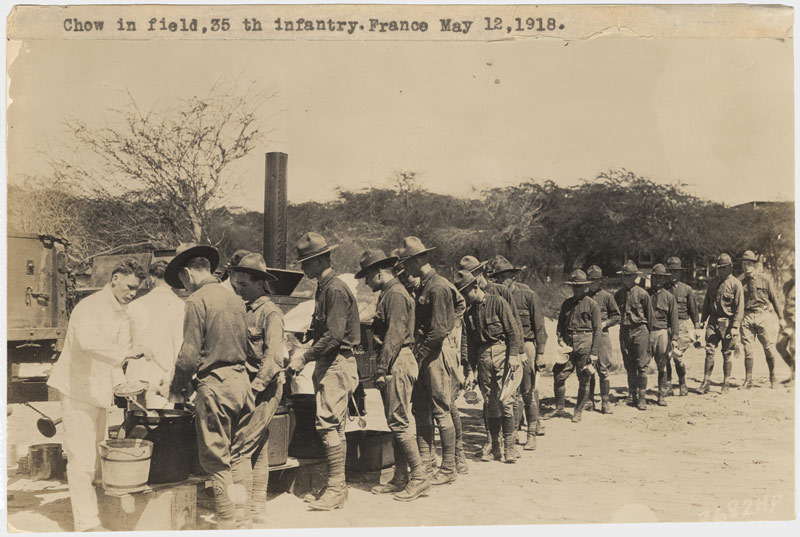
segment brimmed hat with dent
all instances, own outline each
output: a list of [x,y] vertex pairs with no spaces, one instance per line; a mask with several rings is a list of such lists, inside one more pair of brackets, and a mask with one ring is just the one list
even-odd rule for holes
[[356,279],[365,278],[367,270],[373,267],[378,268],[391,268],[395,266],[399,258],[395,256],[388,256],[381,250],[365,250],[361,256],[359,262],[361,268],[355,275]]
[[225,265],[225,269],[219,279],[222,281],[228,280],[230,269],[235,266],[240,262],[242,258],[251,253],[249,250],[243,249],[239,249],[234,252],[231,256],[228,263]]
[[730,256],[726,253],[721,253],[717,258],[717,262],[713,264],[714,267],[718,267],[731,266],[732,264],[732,260]]
[[461,258],[459,262],[459,269],[469,271],[473,274],[479,273],[483,273],[487,264],[487,261],[481,262],[475,257],[470,255],[468,255]]
[[433,250],[436,248],[434,247],[430,248],[426,248],[420,239],[414,236],[409,236],[404,238],[401,245],[397,250],[398,255],[400,262],[404,262],[411,258]]
[[666,262],[666,267],[668,271],[679,271],[686,269],[682,267],[680,258],[674,256],[668,258]]
[[669,276],[669,273],[666,268],[663,264],[655,264],[652,269],[651,276]]
[[602,269],[597,265],[592,265],[587,269],[586,273],[589,280],[598,280],[603,278]]
[[745,251],[741,258],[741,261],[757,262],[759,261],[758,257],[753,251],[749,250],[748,250],[746,251]]
[[580,269],[575,269],[571,274],[570,279],[564,282],[565,284],[570,285],[587,285],[590,283],[585,272]]
[[219,254],[215,247],[207,245],[202,245],[182,244],[177,247],[175,256],[166,267],[164,277],[167,284],[174,288],[181,289],[185,287],[178,276],[181,270],[189,260],[199,257],[206,258],[210,264],[210,269],[212,273],[216,270],[219,262]]
[[266,280],[277,281],[277,277],[269,272],[264,259],[262,255],[257,253],[251,253],[241,258],[241,259],[237,265],[229,268],[228,271],[239,272],[244,272],[255,275]]
[[489,273],[493,276],[508,272],[519,272],[523,270],[523,268],[513,266],[503,255],[497,255],[490,261],[489,261],[487,266]]
[[296,243],[296,250],[298,259],[293,263],[296,265],[315,257],[322,255],[331,251],[338,247],[338,245],[329,245],[323,236],[314,232],[308,232]]
[[617,272],[617,274],[630,275],[640,275],[641,273],[635,263],[631,260],[627,260],[620,271]]
[[462,292],[468,288],[472,285],[477,283],[477,279],[470,270],[459,270],[456,274],[454,278],[454,284],[459,292]]

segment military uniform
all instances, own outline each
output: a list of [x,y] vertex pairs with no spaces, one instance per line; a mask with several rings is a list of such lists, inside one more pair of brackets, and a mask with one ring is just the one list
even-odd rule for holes
[[[632,402],[642,408],[646,406],[647,369],[651,358],[650,345],[650,332],[652,331],[653,311],[650,295],[636,283],[629,289],[624,287],[616,292],[615,299],[620,309],[621,315],[619,338],[623,361],[628,377],[629,394],[632,398]],[[625,264],[629,270],[623,270],[622,273],[633,274],[638,273],[636,265],[629,261]]]
[[[416,298],[415,314],[416,336],[414,351],[419,367],[419,378],[414,387],[412,397],[412,411],[416,420],[418,446],[423,465],[428,473],[432,473],[432,450],[434,434],[434,421],[438,425],[442,446],[441,478],[449,482],[455,474],[455,430],[451,413],[453,368],[458,367],[457,354],[449,337],[455,325],[455,316],[452,292],[448,281],[432,270],[421,277],[420,288]],[[440,484],[441,480],[435,479],[434,484]]]
[[738,336],[730,331],[739,331],[744,313],[744,305],[743,290],[741,282],[731,274],[723,279],[717,278],[710,283],[704,300],[701,322],[704,323],[708,320],[705,333],[706,345],[704,380],[699,391],[708,392],[708,382],[714,366],[714,357],[717,345],[722,345],[724,379],[723,384],[723,392],[728,389],[728,379],[731,373],[733,356],[738,348]]
[[[600,382],[600,390],[604,413],[609,413],[610,383],[609,375],[612,364],[612,347],[608,329],[620,323],[620,313],[619,308],[612,294],[604,289],[599,288],[595,291],[589,290],[587,295],[597,303],[600,309],[602,330],[600,336],[598,348],[597,372]],[[602,273],[598,267],[593,266],[586,272],[590,280],[602,278]],[[593,375],[590,381],[589,406],[594,407],[595,379]]]
[[246,366],[252,392],[253,399],[240,416],[238,428],[234,435],[232,448],[234,456],[243,459],[234,471],[242,472],[243,478],[234,475],[235,482],[243,482],[248,491],[248,513],[244,518],[252,518],[258,523],[265,523],[268,479],[269,475],[269,425],[276,412],[283,394],[284,377],[278,374],[284,366],[283,313],[267,296],[261,296],[246,304],[248,347]]
[[665,400],[667,388],[667,366],[670,360],[671,342],[674,336],[679,331],[677,304],[673,295],[665,287],[660,287],[653,292],[652,298],[653,316],[652,330],[650,335],[652,352],[658,369],[658,406],[666,406]]
[[[666,289],[674,296],[677,305],[678,321],[678,331],[672,338],[672,359],[675,364],[675,369],[678,375],[680,390],[679,394],[684,396],[688,394],[686,383],[686,366],[683,357],[687,349],[692,345],[694,330],[698,324],[700,314],[698,305],[692,287],[675,278]],[[682,270],[680,259],[673,257],[667,260],[667,269],[672,273]],[[672,383],[672,368],[667,364],[667,395],[671,395]]]
[[[599,305],[587,295],[579,298],[575,296],[567,298],[561,306],[558,318],[557,335],[566,344],[572,347],[568,361],[564,363],[556,363],[553,368],[554,382],[554,391],[556,402],[556,414],[564,412],[565,396],[565,382],[572,372],[576,370],[579,381],[579,388],[573,421],[579,421],[588,397],[589,382],[593,374],[592,357],[598,355],[602,330],[601,317]],[[589,285],[583,270],[576,270],[568,283],[572,285]]]
[[770,384],[774,385],[774,368],[777,351],[776,342],[782,319],[783,309],[771,279],[763,273],[757,273],[752,277],[745,276],[742,281],[744,301],[744,315],[741,326],[741,335],[745,357],[746,385],[752,381],[753,361],[753,354],[756,343],[760,343],[763,347],[769,371]]
[[785,383],[791,382],[794,378],[795,366],[795,342],[794,338],[795,326],[795,281],[793,277],[784,284],[783,290],[785,298],[783,316],[785,324],[778,341],[776,347],[783,358],[792,371],[792,375]]
[[183,394],[190,383],[196,388],[195,406],[199,461],[201,466],[212,478],[219,529],[235,527],[236,507],[228,492],[234,482],[234,472],[239,475],[236,465],[241,464],[241,458],[232,449],[232,442],[239,426],[239,418],[246,404],[250,387],[245,365],[247,353],[247,323],[245,305],[241,299],[223,288],[217,278],[210,277],[200,283],[187,299],[184,320],[184,337],[170,391],[177,394]]

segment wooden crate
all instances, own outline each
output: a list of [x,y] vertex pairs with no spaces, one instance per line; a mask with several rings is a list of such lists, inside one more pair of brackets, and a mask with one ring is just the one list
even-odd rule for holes
[[123,494],[105,492],[101,485],[97,487],[99,512],[101,522],[106,528],[116,531],[140,531],[159,530],[164,531],[196,528],[197,522],[197,512],[198,494],[212,484],[208,476],[192,476],[187,480],[177,483],[154,485],[138,492]]

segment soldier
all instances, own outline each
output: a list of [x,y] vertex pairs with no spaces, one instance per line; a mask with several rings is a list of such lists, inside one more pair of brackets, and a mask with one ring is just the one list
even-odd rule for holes
[[481,289],[475,276],[469,270],[459,270],[454,280],[458,289],[465,297],[469,305],[465,318],[462,340],[462,354],[467,356],[473,372],[477,371],[478,382],[486,403],[486,409],[491,441],[491,451],[496,461],[502,458],[499,440],[501,428],[503,433],[505,448],[505,463],[512,463],[516,461],[515,443],[514,398],[521,379],[521,364],[518,351],[515,346],[520,337],[517,333],[519,327],[512,314],[510,304],[498,295],[488,294]]
[[599,305],[587,295],[589,282],[584,271],[577,269],[565,283],[572,286],[573,296],[568,298],[562,303],[559,314],[557,328],[559,346],[571,346],[567,363],[556,363],[553,368],[556,409],[545,418],[560,417],[569,417],[564,409],[566,389],[565,382],[574,370],[579,379],[579,387],[575,409],[572,419],[573,423],[580,422],[588,395],[588,387],[591,377],[594,373],[593,362],[597,361],[602,330],[601,315]]
[[[686,383],[686,366],[682,358],[695,338],[695,331],[700,329],[699,318],[700,314],[698,304],[691,287],[680,280],[680,273],[684,270],[678,257],[669,257],[667,261],[666,267],[670,274],[670,282],[667,288],[674,297],[677,305],[678,319],[678,329],[677,334],[673,334],[672,341],[672,356],[679,381],[679,396],[688,396],[688,389]],[[667,396],[672,395],[671,368],[668,361],[667,374]]]
[[536,378],[539,362],[539,356],[543,355],[547,339],[542,310],[537,294],[528,286],[519,282],[515,281],[515,277],[523,269],[515,267],[503,256],[497,254],[490,265],[491,277],[508,288],[511,292],[521,320],[523,334],[525,358],[523,365],[523,374],[521,384],[521,389],[525,415],[528,426],[525,450],[536,450],[536,435],[542,433],[539,411],[539,400],[537,390]]
[[741,335],[745,356],[745,369],[746,377],[742,388],[749,389],[753,387],[752,373],[753,369],[753,351],[757,341],[763,347],[769,372],[770,387],[774,388],[775,379],[774,374],[775,360],[777,352],[776,341],[779,330],[785,327],[785,322],[782,315],[783,309],[774,287],[773,281],[759,267],[759,261],[754,252],[746,250],[741,260],[744,273],[742,283],[744,298],[744,308],[745,312],[741,326]]
[[658,369],[658,397],[657,402],[658,406],[667,406],[666,400],[667,384],[667,374],[666,369],[670,359],[671,341],[679,330],[677,304],[675,298],[666,288],[670,282],[666,267],[662,264],[656,264],[653,268],[651,273],[653,318],[652,329],[650,336],[652,352]]
[[345,427],[348,414],[348,403],[358,385],[358,370],[353,348],[360,343],[360,319],[356,300],[348,286],[336,276],[331,266],[331,253],[338,245],[329,246],[323,236],[309,231],[298,241],[296,248],[298,260],[294,264],[300,264],[307,278],[317,280],[318,284],[315,296],[315,309],[311,326],[308,334],[313,344],[304,354],[296,353],[290,357],[289,369],[292,374],[299,374],[307,363],[316,362],[312,378],[316,399],[316,429],[324,444],[327,469],[327,483],[321,494],[307,498],[311,509],[327,511],[342,508],[348,497],[345,475],[346,444]]
[[[360,260],[360,270],[355,274],[355,278],[364,278],[366,283],[375,292],[380,291],[373,326],[374,335],[377,345],[377,368],[375,384],[381,392],[387,423],[393,435],[393,445],[395,457],[395,472],[393,477],[386,485],[378,485],[372,488],[373,493],[394,493],[394,498],[401,501],[411,501],[425,494],[432,487],[423,467],[415,438],[410,429],[411,405],[411,394],[419,373],[418,365],[411,349],[414,342],[414,301],[392,272],[399,258],[386,256],[383,251],[371,250],[363,253]],[[409,480],[409,465],[411,470],[411,475]]]
[[[515,346],[518,351],[523,354],[524,341],[521,336],[523,332],[522,327],[521,319],[513,297],[509,288],[498,283],[488,281],[485,276],[487,262],[481,262],[473,256],[468,255],[461,258],[459,265],[460,270],[466,270],[472,273],[476,278],[479,287],[487,293],[499,295],[505,299],[507,303],[511,306],[513,318],[517,323],[518,329],[516,332],[520,337]],[[491,443],[488,419],[486,412],[486,400],[484,403],[484,423],[487,434],[487,440],[479,453],[481,460],[486,461],[490,460],[491,452]],[[517,424],[521,419],[521,413],[515,406],[516,413],[515,418]],[[520,356],[520,362],[524,362],[526,357]]]
[[[452,394],[450,408],[455,430],[455,466],[458,474],[467,474],[469,469],[463,446],[463,432],[460,411],[457,405],[457,400],[466,385],[466,379],[469,368],[465,357],[458,356],[457,361],[462,367],[455,367],[451,373],[451,382]],[[453,293],[455,319],[454,326],[448,337],[450,346],[460,354],[463,317],[467,307],[465,299],[450,281],[444,278]],[[395,273],[412,297],[415,297],[419,286],[419,278],[411,276],[404,270],[402,262],[398,262],[395,267]],[[391,255],[396,257],[400,249],[393,249]],[[432,458],[436,458],[434,453]]]
[[[617,304],[612,294],[602,288],[603,275],[600,266],[592,265],[587,270],[587,276],[590,283],[587,295],[596,302],[600,308],[602,329],[598,349],[598,359],[596,367],[600,382],[601,410],[602,414],[612,414],[610,403],[610,381],[609,376],[612,363],[612,348],[609,333],[609,328],[620,323],[620,312]],[[593,374],[590,383],[588,409],[594,409],[595,376]]]
[[795,325],[795,266],[793,262],[790,268],[792,276],[784,285],[783,290],[785,298],[783,316],[785,322],[776,347],[779,352],[791,370],[791,377],[781,382],[784,384],[790,384],[794,381],[795,373],[795,343],[794,339]]
[[132,350],[129,319],[125,311],[147,275],[135,260],[129,258],[113,268],[110,282],[102,289],[79,302],[70,316],[63,348],[46,384],[60,393],[62,417],[64,429],[64,448],[67,455],[67,478],[75,531],[107,531],[100,523],[96,492],[93,482],[100,467],[97,445],[106,438],[108,409],[112,406],[115,370],[121,378],[121,366],[140,354],[151,359],[153,353],[143,348]]
[[732,368],[732,358],[738,347],[739,332],[744,313],[744,298],[742,284],[732,273],[732,262],[729,254],[723,253],[718,256],[716,265],[717,277],[709,283],[702,309],[701,324],[706,326],[706,352],[704,376],[703,381],[698,389],[698,393],[705,394],[710,390],[710,376],[713,370],[716,347],[721,343],[722,347],[724,378],[721,392],[726,394],[729,390],[729,379]]
[[432,478],[432,485],[442,485],[454,482],[458,476],[455,466],[455,428],[451,414],[452,386],[451,379],[454,368],[459,366],[456,350],[452,348],[449,338],[455,324],[453,297],[449,283],[430,266],[428,256],[432,248],[426,248],[419,238],[411,236],[405,238],[398,252],[405,269],[411,276],[420,278],[420,286],[416,297],[415,316],[415,344],[414,351],[419,367],[419,377],[414,386],[412,397],[413,405],[412,409],[417,427],[417,442],[423,466],[428,473],[432,473],[431,450],[434,434],[433,425],[434,419],[438,426],[442,449],[442,462],[439,470]]
[[621,311],[620,344],[624,365],[628,374],[629,402],[640,410],[646,410],[647,369],[651,357],[650,348],[650,334],[652,330],[653,312],[650,296],[638,283],[640,272],[633,260],[627,260],[618,274],[622,275],[624,287],[617,291],[615,299]]
[[195,407],[199,462],[202,467],[212,478],[216,507],[218,529],[235,529],[237,508],[231,495],[234,470],[241,460],[232,451],[232,442],[240,416],[250,396],[250,383],[244,365],[247,353],[247,323],[244,303],[240,298],[224,289],[217,278],[212,275],[219,261],[219,253],[211,245],[180,248],[165,270],[165,281],[171,286],[178,289],[184,288],[191,293],[186,301],[184,323],[183,343],[177,359],[175,373],[170,388],[171,400],[185,399],[191,388],[196,390]]
[[224,270],[220,276],[220,280],[222,283],[223,288],[227,289],[235,293],[235,290],[233,286],[233,281],[230,277],[231,272],[230,271],[231,267],[237,266],[242,258],[251,253],[247,250],[243,249],[239,249],[234,252],[225,266]]
[[268,455],[269,425],[276,412],[283,394],[284,376],[281,372],[284,366],[283,312],[268,298],[269,290],[266,282],[278,279],[268,271],[262,254],[252,253],[241,258],[237,265],[228,268],[233,287],[245,302],[247,323],[247,354],[246,367],[250,383],[252,399],[239,418],[239,424],[233,440],[233,451],[242,461],[233,470],[241,473],[234,475],[234,481],[243,483],[248,492],[248,506],[237,518],[242,520],[240,527],[248,528],[254,523],[261,525],[266,523],[266,508],[269,467]]

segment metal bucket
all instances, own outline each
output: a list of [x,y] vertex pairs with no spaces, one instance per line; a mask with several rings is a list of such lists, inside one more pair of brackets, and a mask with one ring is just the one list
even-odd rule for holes
[[147,440],[125,438],[127,439],[110,439],[99,443],[103,484],[105,490],[117,492],[125,491],[130,492],[142,489],[146,486],[150,467],[153,443]]
[[31,445],[29,449],[29,463],[31,480],[63,479],[65,475],[64,459],[62,453],[62,445],[58,443],[46,443],[42,444]]

